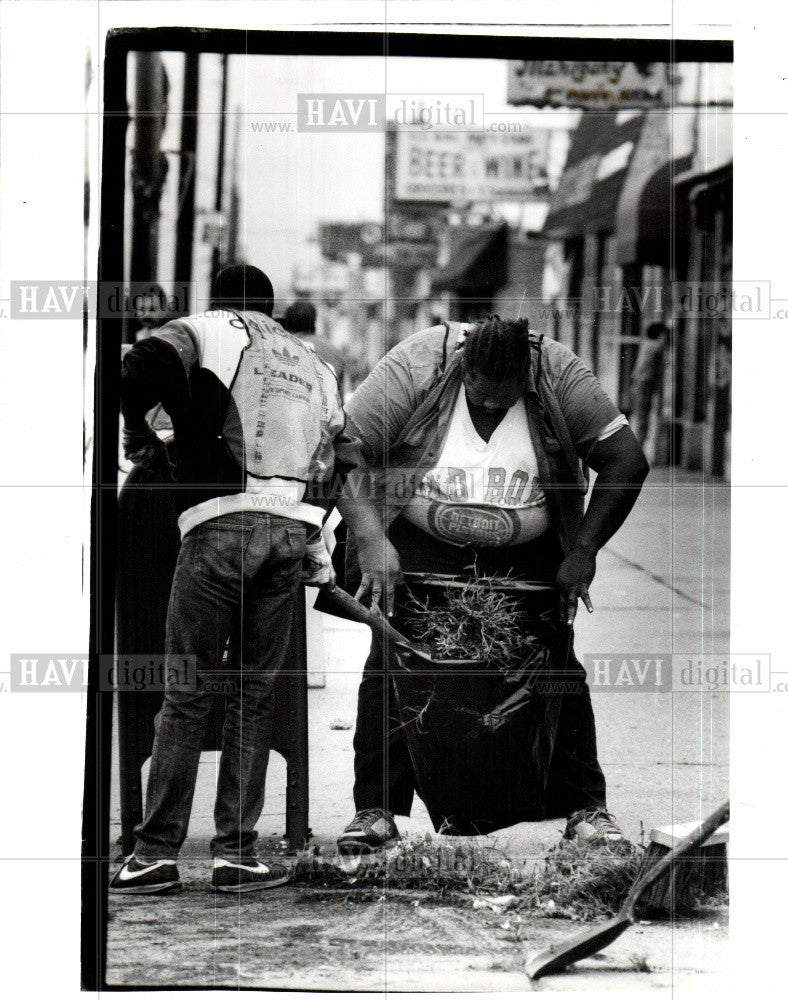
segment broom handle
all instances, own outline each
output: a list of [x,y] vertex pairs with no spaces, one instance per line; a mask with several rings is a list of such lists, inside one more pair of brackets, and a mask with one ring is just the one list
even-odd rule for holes
[[730,802],[727,801],[702,822],[698,827],[682,840],[667,854],[656,863],[635,883],[626,900],[623,909],[634,903],[645,889],[651,886],[665,874],[679,858],[687,854],[694,848],[699,846],[724,823],[730,818]]
[[370,627],[378,637],[409,649],[413,649],[412,644],[388,622],[384,616],[367,608],[349,594],[339,587],[333,587],[328,596],[342,611],[355,620]]

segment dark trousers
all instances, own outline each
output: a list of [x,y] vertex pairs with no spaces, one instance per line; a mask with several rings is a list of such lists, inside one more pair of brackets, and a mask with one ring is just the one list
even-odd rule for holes
[[256,855],[256,825],[262,812],[271,735],[274,682],[288,649],[295,597],[298,590],[306,540],[306,526],[300,522],[262,512],[224,514],[192,529],[182,542],[172,586],[166,624],[166,654],[177,663],[189,655],[196,658],[197,684],[184,689],[170,683],[169,671],[162,709],[155,719],[156,728],[143,821],[136,829],[135,855],[141,860],[176,859],[187,833],[200,756],[225,649],[229,639],[229,684],[215,804],[216,835],[211,844],[212,855],[234,861],[252,860]]
[[[354,795],[356,810],[383,807],[397,815],[410,816],[416,780],[397,709],[393,687],[380,643],[374,637],[359,690],[354,749],[355,782]],[[582,667],[571,650],[568,668],[581,683],[573,683],[570,694],[562,695],[560,715],[545,794],[545,818],[566,817],[576,810],[606,808],[606,781],[597,759],[596,730],[590,695]],[[552,534],[522,545],[503,548],[458,547],[438,541],[400,518],[389,529],[389,537],[398,552],[403,571],[462,574],[475,565],[480,574],[511,574],[535,581],[552,582],[561,558],[560,545]]]

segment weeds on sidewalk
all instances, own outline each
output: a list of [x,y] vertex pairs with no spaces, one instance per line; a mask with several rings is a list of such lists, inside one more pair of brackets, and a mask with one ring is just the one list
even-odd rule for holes
[[531,910],[545,916],[584,921],[616,913],[639,871],[642,852],[636,846],[579,846],[574,842],[563,841],[535,866],[533,859],[517,864],[495,847],[467,838],[434,839],[429,837],[403,841],[385,853],[359,858],[354,865],[339,859],[325,859],[308,851],[299,855],[290,883],[315,890],[314,901],[338,891],[345,899],[357,901],[376,900],[391,892],[393,897],[415,904],[422,901],[488,908],[494,912]]
[[537,873],[533,889],[533,902],[552,916],[585,920],[617,914],[639,872],[642,859],[642,849],[627,842],[603,845],[563,840],[548,853],[542,870]]
[[428,835],[423,838],[402,841],[387,851],[360,857],[354,861],[346,859],[325,859],[307,851],[299,855],[290,881],[294,884],[315,887],[388,887],[426,891],[438,895],[490,890],[504,891],[512,887],[512,864],[501,852],[487,845],[481,845],[470,838],[434,839]]

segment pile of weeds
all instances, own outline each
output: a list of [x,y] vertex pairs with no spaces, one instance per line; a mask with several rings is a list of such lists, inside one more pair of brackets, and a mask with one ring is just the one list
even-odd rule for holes
[[355,858],[324,858],[308,850],[299,855],[290,880],[292,884],[315,888],[372,887],[419,890],[439,894],[510,891],[513,880],[513,863],[493,847],[482,845],[470,838],[433,838],[428,834],[423,838],[402,840],[389,850]]
[[597,844],[586,842],[563,840],[546,855],[543,866],[535,874],[530,895],[531,903],[551,916],[585,920],[615,915],[619,911],[641,868],[643,853],[641,848],[628,842]]
[[479,660],[487,666],[498,670],[514,683],[526,674],[547,666],[548,650],[544,642],[529,632],[527,625],[529,615],[523,611],[519,598],[498,589],[507,582],[507,577],[474,575],[461,587],[447,588],[435,598],[429,595],[422,601],[411,594],[404,620],[414,641],[427,647],[436,659],[465,658]]
[[449,903],[462,906],[487,907],[494,911],[533,911],[541,915],[585,921],[616,914],[639,872],[643,849],[630,844],[592,845],[562,840],[539,864],[528,858],[517,864],[495,847],[467,838],[425,838],[404,840],[385,852],[352,860],[323,857],[309,850],[301,853],[293,870],[290,884],[314,891],[309,896],[316,901],[336,893],[348,900],[363,901],[380,899],[390,892],[393,898]]

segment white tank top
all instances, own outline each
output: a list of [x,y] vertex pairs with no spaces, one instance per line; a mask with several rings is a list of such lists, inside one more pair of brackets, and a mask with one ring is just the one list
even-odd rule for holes
[[549,526],[549,517],[544,493],[538,483],[536,455],[522,398],[510,408],[487,442],[476,431],[468,409],[464,387],[461,386],[441,453],[433,468],[426,473],[416,493],[404,512],[407,519],[436,538],[458,545],[504,546],[524,543],[545,533]]

